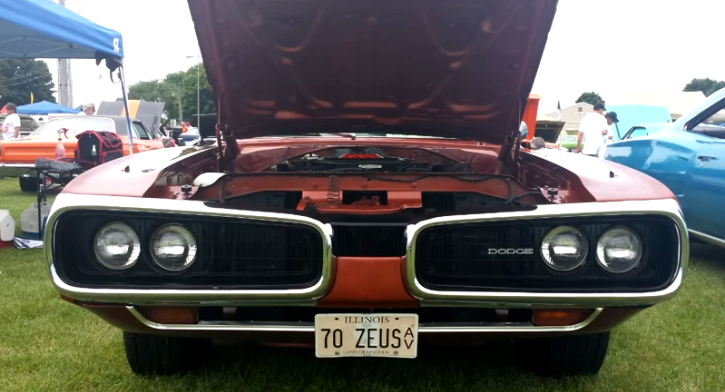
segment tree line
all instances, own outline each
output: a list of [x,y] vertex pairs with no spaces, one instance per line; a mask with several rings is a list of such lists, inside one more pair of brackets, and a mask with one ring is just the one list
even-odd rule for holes
[[45,101],[56,102],[53,79],[47,64],[44,61],[31,59],[0,59],[0,109],[9,102],[11,102],[19,106],[31,103],[31,92],[33,102]]
[[128,98],[153,102],[165,102],[164,114],[167,120],[190,121],[196,123],[195,115],[197,111],[197,69],[199,78],[200,106],[199,110],[201,114],[216,112],[213,95],[202,63],[191,67],[187,70],[168,74],[162,79],[157,79],[139,82],[129,86]]
[[[216,109],[212,93],[203,64],[193,66],[186,70],[167,74],[164,78],[138,82],[129,87],[129,98],[153,102],[164,102],[166,120],[174,119],[178,121],[192,121],[197,111],[197,69],[199,70],[200,94],[200,113],[214,113]],[[56,91],[48,65],[43,61],[32,59],[0,59],[0,108],[10,101],[20,106],[31,103],[31,92],[35,103],[44,100],[56,103],[54,95]],[[725,87],[725,82],[708,78],[693,78],[682,90],[687,92],[702,91],[707,97]],[[600,102],[606,103],[602,96],[595,92],[583,92],[575,103],[588,103],[593,105]]]
[[[685,92],[694,92],[699,91],[703,92],[705,96],[709,96],[721,89],[725,88],[725,81],[720,81],[709,78],[694,78],[687,84],[686,84],[682,91]],[[594,92],[586,92],[581,94],[575,103],[588,103],[593,105],[597,103],[606,103],[600,95]]]

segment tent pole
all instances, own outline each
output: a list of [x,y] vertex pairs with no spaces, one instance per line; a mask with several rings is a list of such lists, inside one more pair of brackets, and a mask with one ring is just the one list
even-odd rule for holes
[[126,90],[125,77],[124,67],[122,66],[120,69],[120,77],[122,89],[122,94],[124,107],[126,115],[127,130],[129,150],[129,155],[133,155],[133,134],[129,110],[128,106],[128,102]]

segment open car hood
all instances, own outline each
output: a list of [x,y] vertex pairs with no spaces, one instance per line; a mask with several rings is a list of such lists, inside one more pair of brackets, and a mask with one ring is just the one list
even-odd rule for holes
[[556,0],[188,0],[209,80],[216,100],[219,120],[231,128],[238,138],[323,132],[383,132],[422,135],[501,143],[507,134],[518,129],[556,10]]

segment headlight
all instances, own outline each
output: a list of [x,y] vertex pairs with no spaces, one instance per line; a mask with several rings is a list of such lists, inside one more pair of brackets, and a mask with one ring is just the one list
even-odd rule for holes
[[610,272],[615,273],[625,273],[633,269],[638,265],[643,253],[643,248],[641,239],[633,230],[623,227],[615,227],[605,232],[600,238],[597,244],[597,260],[601,267]]
[[588,251],[588,242],[586,236],[579,230],[573,227],[567,226],[561,226],[553,229],[545,236],[542,242],[541,251],[542,258],[550,268],[559,271],[570,271],[582,265],[586,258]]
[[121,222],[113,222],[104,226],[97,232],[94,242],[94,251],[97,258],[100,263],[107,268],[114,270],[125,270],[131,268],[138,260],[140,253],[140,242],[137,235],[133,229],[127,225]]
[[168,224],[159,228],[152,234],[150,242],[151,252],[152,257],[158,266],[168,271],[177,272],[182,271],[189,267],[195,261],[197,250],[197,246],[196,241],[191,232],[181,225],[177,224]]

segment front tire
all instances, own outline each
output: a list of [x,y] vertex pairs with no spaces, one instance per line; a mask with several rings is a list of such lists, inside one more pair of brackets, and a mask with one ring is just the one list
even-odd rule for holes
[[131,333],[123,331],[124,346],[127,360],[132,371],[137,374],[144,375],[166,375],[181,374],[198,369],[202,364],[208,355],[211,347],[211,340]]
[[589,335],[521,340],[516,342],[518,354],[525,367],[539,375],[553,377],[561,377],[583,375],[593,375],[598,373],[602,366],[607,353],[610,336],[610,331]]

